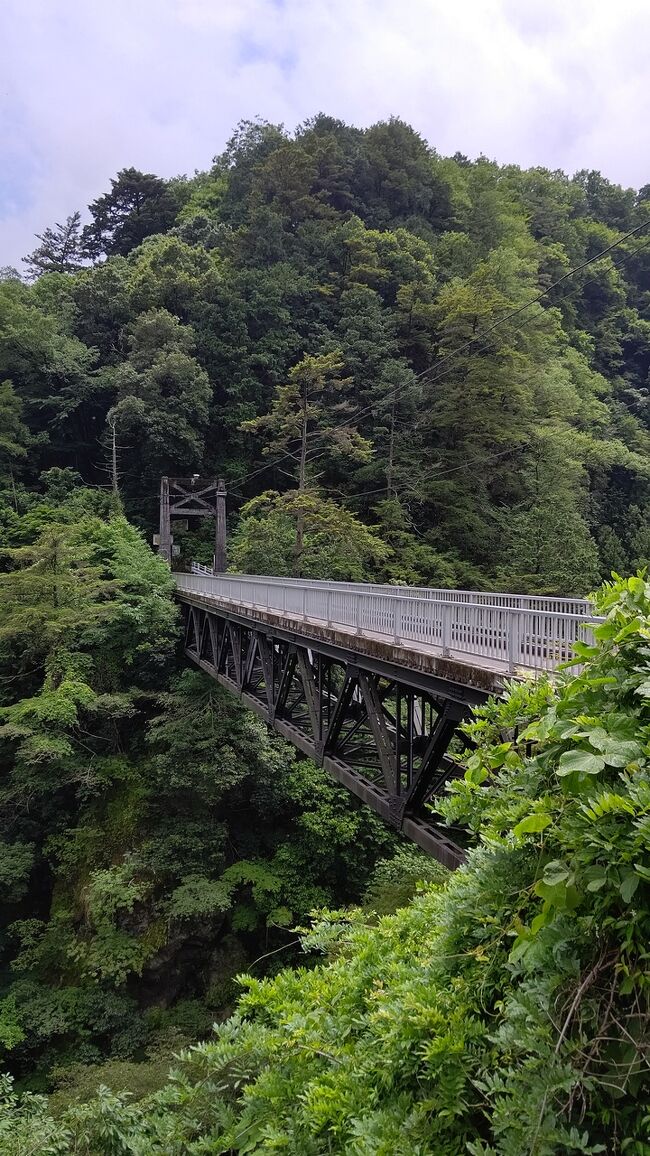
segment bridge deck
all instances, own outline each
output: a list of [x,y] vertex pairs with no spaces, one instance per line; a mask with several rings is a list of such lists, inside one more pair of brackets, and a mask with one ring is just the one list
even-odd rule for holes
[[412,596],[408,590],[203,573],[175,574],[179,600],[184,604],[186,656],[236,695],[251,709],[388,821],[450,867],[462,861],[463,851],[436,822],[435,803],[447,780],[458,772],[458,762],[448,756],[449,744],[457,737],[462,743],[462,724],[476,705],[501,692],[508,677],[531,676],[570,657],[576,638],[590,635],[590,606],[574,601],[573,612],[566,613],[561,602],[508,595],[476,595],[428,591],[428,597]]
[[589,641],[593,610],[588,602],[510,595],[436,591],[424,591],[346,583],[329,583],[234,575],[213,575],[205,572],[175,575],[179,593],[218,600],[260,620],[326,641],[333,632],[348,650],[368,653],[377,647],[391,662],[476,686],[490,693],[501,690],[506,677],[553,669],[573,656],[574,643],[579,639]]
[[365,629],[360,634],[354,627],[313,617],[285,613],[250,603],[179,590],[180,597],[189,603],[219,610],[239,621],[268,626],[273,634],[313,641],[319,647],[325,645],[353,660],[356,655],[378,668],[401,668],[421,677],[429,685],[432,679],[459,687],[458,697],[464,701],[478,703],[503,690],[507,679],[513,677],[506,662],[483,656],[471,656],[453,651],[445,655],[440,646],[410,640],[396,644],[389,634]]

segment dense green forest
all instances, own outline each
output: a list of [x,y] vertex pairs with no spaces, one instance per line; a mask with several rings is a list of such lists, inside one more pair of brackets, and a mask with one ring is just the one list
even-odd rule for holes
[[[227,479],[233,516],[252,499],[236,526],[234,562],[244,568],[294,569],[291,528],[300,516],[306,522],[302,572],[363,571],[383,579],[582,594],[613,569],[634,570],[648,555],[650,245],[642,224],[650,217],[650,185],[636,195],[589,171],[575,176],[438,156],[399,119],[361,131],[320,115],[291,137],[266,123],[242,124],[210,172],[168,182],[128,169],[89,207],[90,223],[82,228],[78,213],[46,232],[30,259],[31,286],[7,270],[0,288],[0,379],[3,384],[3,470],[13,484],[3,519],[9,530],[45,471],[65,469],[88,485],[106,484],[107,444],[115,430],[125,513],[139,526],[152,530],[160,473],[222,475]],[[295,496],[301,394],[309,411],[303,489],[310,495],[305,513]],[[319,558],[319,539],[335,533],[342,517],[341,542],[359,543],[349,559]],[[608,255],[564,280],[560,278],[614,244]],[[508,315],[547,289],[546,297],[508,319]]]
[[[242,123],[210,171],[168,181],[130,168],[117,173],[108,192],[38,237],[23,276],[8,267],[0,275],[0,1068],[0,1152],[109,1156],[249,1152],[391,1156],[649,1153],[648,918],[650,886],[650,585],[645,577],[618,580],[599,595],[606,620],[578,678],[521,687],[479,713],[467,735],[475,752],[441,808],[476,844],[466,866],[449,879],[203,675],[183,667],[170,573],[151,550],[161,474],[224,476],[229,492],[229,563],[237,571],[585,595],[612,575],[641,572],[650,557],[650,188],[635,193],[590,170],[574,175],[439,155],[399,119],[359,130],[320,114],[292,135],[266,122]],[[212,560],[209,527],[178,532],[183,560]]]

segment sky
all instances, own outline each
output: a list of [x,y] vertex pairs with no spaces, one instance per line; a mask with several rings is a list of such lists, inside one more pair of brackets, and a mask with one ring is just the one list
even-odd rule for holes
[[20,258],[35,247],[34,235],[104,193],[119,169],[132,166],[167,177],[209,167],[240,119],[259,116],[292,129],[320,110],[362,127],[395,114],[410,123],[442,154],[486,155],[501,162],[565,169],[597,168],[613,181],[637,187],[650,183],[650,3],[646,0],[0,0],[0,265],[20,265]]

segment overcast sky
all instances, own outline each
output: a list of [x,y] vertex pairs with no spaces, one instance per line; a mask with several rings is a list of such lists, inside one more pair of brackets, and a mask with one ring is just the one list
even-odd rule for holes
[[408,120],[441,153],[485,154],[500,161],[575,170],[595,167],[613,180],[638,187],[650,182],[650,3],[646,0],[0,0],[0,264],[15,264],[34,247],[33,235],[106,191],[117,170],[130,165],[166,176],[208,167],[239,119],[258,115],[291,128],[322,110],[362,127],[393,114]]

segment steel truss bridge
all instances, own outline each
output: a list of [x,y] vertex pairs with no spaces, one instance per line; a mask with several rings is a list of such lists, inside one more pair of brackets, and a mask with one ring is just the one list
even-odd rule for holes
[[501,692],[507,679],[550,671],[571,657],[576,640],[589,641],[594,608],[585,600],[219,574],[193,564],[191,573],[174,574],[184,618],[186,656],[236,695],[268,723],[389,822],[450,868],[462,862],[463,851],[435,821],[435,800],[459,766],[449,756],[449,746],[474,706]]

